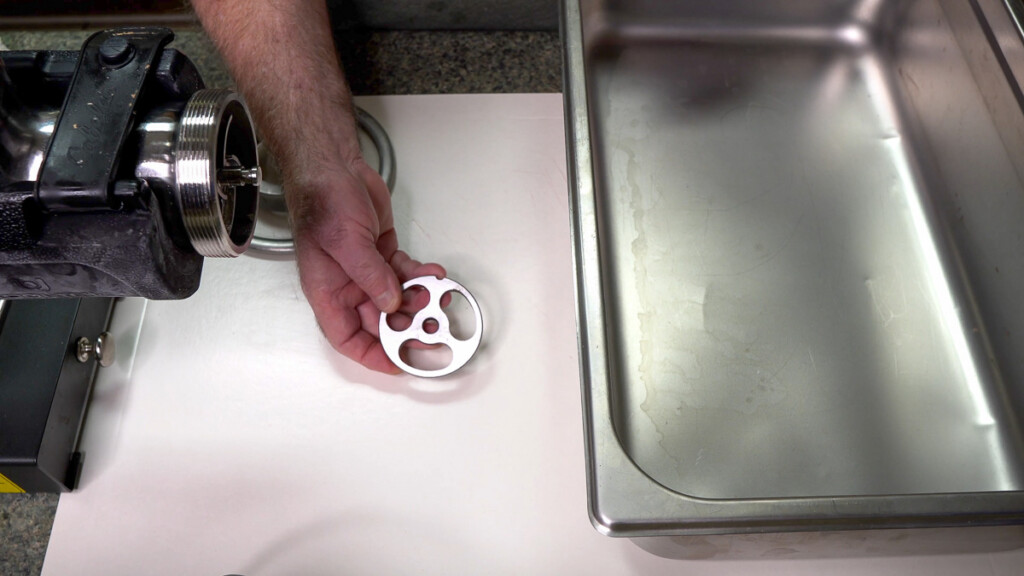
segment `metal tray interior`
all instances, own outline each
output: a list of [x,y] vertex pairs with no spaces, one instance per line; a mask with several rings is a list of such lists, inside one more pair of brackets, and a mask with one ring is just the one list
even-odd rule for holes
[[[585,391],[602,387],[617,446],[630,462],[662,489],[697,499],[736,500],[999,492],[1024,490],[1024,447],[1018,419],[1024,408],[1024,178],[1024,117],[1014,76],[1022,48],[1019,34],[1003,2],[918,0],[634,1],[582,3],[582,70],[571,70],[587,99],[583,117],[575,124],[575,156],[593,162],[592,181],[576,188],[575,207]],[[591,437],[592,458],[606,458],[611,463],[604,442]],[[956,514],[954,502],[938,508]],[[622,503],[641,494],[619,494]]]

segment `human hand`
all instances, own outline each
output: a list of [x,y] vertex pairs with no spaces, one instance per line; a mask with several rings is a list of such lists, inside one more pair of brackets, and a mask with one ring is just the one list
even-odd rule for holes
[[[293,235],[303,290],[327,339],[337,351],[377,371],[396,373],[399,369],[388,359],[379,341],[379,312],[403,312],[401,281],[427,274],[443,277],[446,271],[438,264],[422,264],[398,249],[388,189],[377,173],[368,166],[360,154],[351,96],[335,50],[326,2],[239,2],[224,0],[191,0],[197,14],[223,56],[248,103],[255,121],[283,171],[283,183],[293,222]],[[404,311],[413,311],[425,295],[413,295]],[[399,326],[408,319],[407,314],[395,314]],[[286,38],[287,42],[267,42],[267,38]]]
[[385,183],[359,154],[352,159],[333,164],[312,178],[303,178],[285,183],[293,221],[295,248],[303,291],[325,336],[335,350],[373,370],[394,374],[401,372],[387,357],[379,340],[379,319],[381,311],[393,313],[423,305],[417,302],[403,302],[401,283],[418,276],[431,275],[443,278],[446,272],[439,264],[423,264],[399,249],[389,192]]

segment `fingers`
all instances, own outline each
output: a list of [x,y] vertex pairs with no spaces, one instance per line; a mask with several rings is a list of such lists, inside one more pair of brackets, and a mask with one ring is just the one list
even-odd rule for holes
[[388,357],[379,340],[375,338],[366,332],[360,332],[347,342],[344,348],[334,347],[344,355],[358,362],[369,369],[382,373],[396,375],[402,372]]
[[379,174],[363,160],[355,171],[364,184],[372,202],[377,215],[381,231],[393,229],[393,213],[390,192],[387,185]]
[[304,193],[293,193],[294,220],[297,233],[307,235],[340,264],[347,275],[370,296],[380,310],[394,311],[400,303],[400,286],[397,276],[387,263],[398,247],[397,236],[394,231],[391,205],[386,185],[361,159],[358,164],[349,168],[349,172],[340,172],[330,185],[309,187]]
[[379,340],[379,326],[381,310],[394,315],[391,326],[399,330],[410,326],[413,314],[427,304],[429,296],[426,292],[404,296],[400,285],[412,278],[428,275],[445,278],[446,270],[438,264],[423,264],[399,250],[387,188],[378,175],[358,173],[358,183],[346,179],[348,186],[312,191],[296,210],[296,252],[303,288],[323,333],[335,350],[373,370],[394,374],[401,371],[388,359]]
[[396,250],[391,258],[390,262],[391,266],[395,271],[403,284],[409,280],[415,278],[428,275],[443,278],[446,276],[446,271],[441,265],[434,263],[424,264],[419,261],[413,259],[406,253],[400,250]]
[[335,258],[347,274],[372,300],[379,310],[389,312],[396,311],[401,302],[401,291],[398,278],[378,248],[372,233],[368,228],[352,221],[340,224],[336,242],[332,242],[328,250],[331,256]]
[[[379,313],[358,286],[354,284],[335,260],[317,246],[298,244],[297,257],[299,264],[303,289],[324,335],[335,350],[372,370],[396,375],[400,371],[388,358],[376,336],[376,329]],[[364,309],[372,310],[373,321],[369,322]],[[373,334],[366,329],[372,326]]]
[[376,243],[379,252],[390,264],[390,261],[398,250],[398,241],[397,234],[394,228],[390,228],[382,231]]

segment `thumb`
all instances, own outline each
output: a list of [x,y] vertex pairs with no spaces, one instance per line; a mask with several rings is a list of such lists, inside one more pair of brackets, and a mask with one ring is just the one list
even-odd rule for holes
[[390,313],[396,311],[401,303],[401,290],[397,276],[378,249],[371,232],[363,227],[360,231],[342,230],[337,244],[327,250],[338,262],[347,275],[370,297],[379,310]]

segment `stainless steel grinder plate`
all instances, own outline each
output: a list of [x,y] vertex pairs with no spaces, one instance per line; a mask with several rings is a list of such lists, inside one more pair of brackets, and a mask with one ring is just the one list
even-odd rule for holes
[[[432,276],[424,276],[404,282],[403,291],[415,286],[423,287],[429,292],[430,300],[424,308],[416,312],[409,327],[400,331],[393,330],[387,323],[388,314],[382,311],[379,322],[380,340],[388,357],[404,372],[421,377],[438,377],[450,374],[464,366],[472,357],[480,345],[483,329],[482,313],[477,302],[465,287],[449,278],[442,279]],[[400,351],[403,345],[412,340],[417,340],[427,345],[442,344],[448,346],[452,354],[452,359],[449,365],[438,370],[425,370],[412,367],[400,357]],[[462,294],[472,307],[475,317],[475,333],[467,339],[463,340],[457,338],[451,333],[449,319],[441,305],[442,295],[453,291]],[[436,323],[436,330],[428,332],[424,324],[431,320]]]

